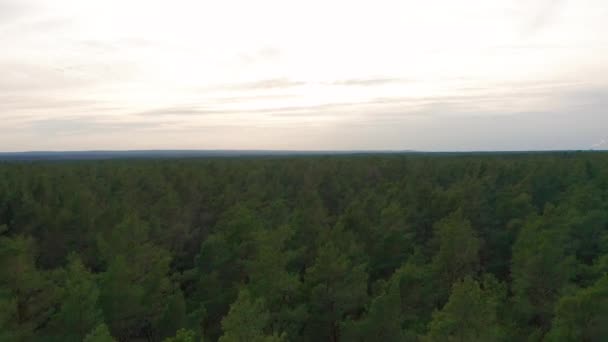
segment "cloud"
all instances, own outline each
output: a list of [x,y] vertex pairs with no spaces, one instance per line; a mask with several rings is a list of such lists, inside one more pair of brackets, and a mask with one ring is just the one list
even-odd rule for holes
[[46,96],[20,95],[0,95],[0,111],[9,113],[10,112],[40,110],[47,111],[57,109],[61,110],[78,109],[85,109],[89,110],[93,109],[98,110],[102,108],[101,103],[93,100],[55,98]]
[[92,60],[81,64],[75,64],[60,60],[55,62],[51,60],[39,64],[18,61],[13,59],[5,60],[0,59],[0,94],[16,94],[26,96],[36,92],[47,93],[51,92],[80,90],[104,84],[119,83],[138,73],[138,68],[136,63],[128,61],[105,62]]
[[147,117],[162,116],[201,116],[217,114],[228,114],[232,111],[226,111],[209,109],[205,109],[200,107],[192,106],[175,106],[171,107],[165,107],[149,110],[134,113],[135,116]]
[[131,37],[127,38],[122,38],[111,40],[113,41],[94,39],[85,39],[77,41],[76,43],[79,48],[89,49],[96,52],[114,52],[118,49],[122,49],[127,48],[131,49],[134,48],[146,48],[155,46],[155,42],[149,39],[138,37]]
[[136,113],[134,115],[146,117],[149,116],[197,116],[243,114],[272,114],[291,115],[303,112],[309,113],[316,112],[318,116],[326,113],[323,110],[335,108],[345,108],[355,106],[355,103],[330,103],[324,104],[305,106],[268,107],[252,109],[238,109],[208,108],[185,106],[171,107],[167,107],[144,111]]
[[72,117],[54,118],[31,120],[27,123],[27,128],[37,134],[48,136],[67,135],[74,135],[97,134],[107,132],[132,132],[146,129],[159,128],[168,123],[166,122],[159,122],[135,120],[126,120],[122,118],[108,118],[85,116],[70,116]]
[[347,86],[374,86],[390,84],[401,83],[408,83],[413,81],[411,80],[396,78],[366,78],[362,79],[350,79],[340,80],[332,82],[326,83],[330,85]]
[[[0,59],[0,142],[3,149],[46,144],[46,136],[69,135],[71,149],[85,148],[90,138],[117,146],[114,139],[128,145],[137,135],[151,144],[208,143],[211,138],[193,135],[166,143],[164,133],[188,127],[226,127],[212,138],[231,146],[246,148],[263,140],[272,143],[270,130],[257,130],[250,127],[279,127],[274,136],[281,136],[291,126],[287,140],[310,137],[310,143],[341,143],[340,136],[351,136],[351,148],[368,144],[390,148],[407,139],[407,147],[433,146],[426,136],[434,136],[439,145],[448,147],[479,138],[480,145],[494,140],[477,126],[499,131],[502,140],[498,146],[511,146],[528,141],[531,147],[540,145],[541,137],[552,144],[554,137],[567,137],[572,147],[590,146],[589,137],[605,137],[607,99],[606,62],[597,57],[606,55],[606,38],[595,33],[605,31],[606,23],[602,15],[608,8],[606,1],[590,0],[585,4],[555,0],[518,0],[506,3],[472,1],[458,4],[445,0],[440,5],[446,11],[436,11],[435,5],[393,1],[365,2],[349,7],[348,13],[339,5],[314,0],[304,6],[280,6],[272,13],[240,0],[238,7],[246,10],[234,12],[234,3],[189,1],[178,5],[111,0],[86,4],[69,0],[57,0],[50,4],[40,0],[0,0],[0,40],[4,43]],[[7,139],[21,131],[32,132],[30,137]],[[323,15],[311,27],[307,21],[322,11]],[[251,137],[237,131],[248,127],[252,133]],[[344,19],[336,26],[335,17]],[[233,15],[232,22],[222,19]],[[355,126],[353,133],[344,131]]]
[[281,57],[282,53],[280,49],[273,47],[266,46],[256,50],[252,52],[238,54],[238,59],[241,64],[249,65],[259,63],[265,63],[275,61]]
[[1,26],[19,18],[26,14],[28,12],[29,6],[23,3],[23,1],[0,0],[0,26]]
[[306,85],[307,83],[302,81],[298,81],[292,80],[288,78],[273,78],[269,79],[265,79],[256,81],[226,84],[222,84],[206,87],[202,90],[224,90],[241,91],[256,90],[275,89],[288,88]]
[[378,86],[390,84],[409,83],[413,82],[412,80],[397,78],[371,78],[349,79],[338,80],[329,82],[307,82],[295,80],[288,78],[272,78],[270,79],[264,79],[256,81],[228,84],[222,84],[206,87],[202,90],[210,91],[208,90],[215,91],[221,90],[226,91],[252,91],[267,90],[284,89],[309,85],[347,86],[356,86],[365,87]]
[[557,14],[564,2],[564,0],[542,0],[540,3],[540,8],[538,8],[533,17],[531,21],[525,26],[524,33],[527,35],[532,35],[543,29],[550,24]]
[[[172,147],[203,148],[238,148],[245,145],[250,148],[333,149],[361,149],[408,148],[420,150],[507,150],[585,148],[588,136],[600,136],[608,125],[608,118],[603,110],[608,104],[608,87],[556,93],[555,97],[561,99],[558,107],[535,111],[522,109],[514,111],[500,102],[512,103],[522,98],[522,94],[495,94],[485,98],[492,103],[498,101],[493,113],[474,107],[484,99],[483,93],[469,96],[401,97],[371,99],[364,103],[335,102],[315,105],[265,107],[246,111],[220,108],[216,110],[202,106],[174,106],[160,107],[145,113],[103,117],[98,115],[84,116],[75,115],[58,118],[31,118],[18,131],[22,133],[30,132],[30,137],[48,137],[49,146],[65,150],[64,144],[77,143],[84,135],[98,142],[88,148],[124,148],[138,146],[144,148],[161,148],[170,142]],[[260,118],[260,114],[271,119],[267,122]],[[218,114],[211,120],[207,120],[208,116]],[[23,143],[24,148],[35,148]],[[277,139],[282,139],[278,145],[274,144]],[[607,143],[599,141],[604,148]]]
[[603,148],[603,147],[608,145],[608,140],[606,138],[602,138],[600,141],[594,144],[589,148],[594,149],[598,149]]
[[232,104],[236,103],[240,104],[249,103],[253,103],[261,101],[276,100],[280,100],[293,99],[297,97],[297,95],[289,94],[262,94],[258,95],[230,96],[217,97],[210,100],[211,103],[218,104]]
[[[212,99],[200,104],[160,107],[133,113],[134,116],[147,117],[180,116],[201,117],[215,115],[266,115],[274,117],[320,117],[324,115],[345,116],[356,114],[374,116],[380,113],[411,115],[423,112],[427,115],[470,115],[502,113],[512,110],[519,112],[525,110],[532,110],[531,104],[542,101],[556,94],[568,94],[574,96],[571,87],[567,84],[535,81],[529,82],[506,83],[501,85],[458,89],[457,93],[452,95],[418,96],[366,97],[350,101],[331,101],[312,103],[305,105],[272,105],[275,98],[286,100],[277,103],[292,103],[299,98],[292,95],[265,95]],[[601,99],[604,94],[602,90],[594,90],[576,91],[576,99],[573,103],[584,104],[591,100]],[[269,100],[253,106],[247,106],[249,101],[259,100]],[[234,103],[238,108],[230,107]]]

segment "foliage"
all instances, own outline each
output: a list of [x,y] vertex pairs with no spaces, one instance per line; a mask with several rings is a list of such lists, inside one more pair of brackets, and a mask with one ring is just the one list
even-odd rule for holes
[[554,341],[599,341],[608,340],[608,154],[557,152],[553,153],[481,154],[405,154],[291,157],[0,163],[0,341],[268,341],[499,341],[503,340]]
[[222,328],[224,333],[219,340],[221,342],[279,342],[284,339],[278,335],[272,334],[267,334],[268,326],[270,315],[264,304],[263,299],[253,299],[247,290],[241,290],[236,301],[231,305],[230,310],[227,315],[222,321]]
[[115,342],[116,340],[111,336],[107,326],[105,324],[101,324],[94,328],[83,340],[85,342]]
[[608,336],[608,275],[601,278],[597,283],[588,288],[582,289],[571,295],[562,297],[557,304],[556,315],[552,329],[549,335],[549,340],[562,341],[600,341],[604,339]]
[[482,285],[469,277],[467,277],[453,285],[452,292],[446,305],[439,311],[435,312],[429,326],[428,341],[498,341],[504,338],[498,319],[498,309],[502,303],[500,302],[505,290],[490,280]]

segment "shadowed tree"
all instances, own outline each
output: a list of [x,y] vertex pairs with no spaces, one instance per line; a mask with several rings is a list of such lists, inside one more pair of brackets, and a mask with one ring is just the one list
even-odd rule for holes
[[293,238],[294,233],[293,229],[287,226],[282,226],[276,229],[260,230],[254,234],[255,248],[255,257],[250,261],[246,262],[246,267],[249,278],[247,288],[254,297],[263,299],[270,313],[269,324],[273,332],[285,332],[288,336],[298,334],[306,317],[306,310],[301,293],[301,283],[298,274],[288,272],[289,265],[297,254],[297,251],[287,249],[287,241]]
[[267,333],[270,316],[268,311],[265,307],[263,300],[252,298],[250,294],[246,289],[242,289],[239,293],[237,300],[230,307],[230,311],[222,321],[222,325],[223,335],[220,337],[219,342],[280,342],[285,340],[283,336]]
[[432,267],[437,276],[438,285],[443,289],[441,296],[447,296],[453,283],[462,279],[467,276],[474,276],[479,270],[479,254],[481,242],[473,230],[469,221],[464,218],[461,211],[457,211],[440,221],[435,225],[436,237],[438,241],[439,249],[432,261]]
[[70,255],[68,259],[68,263],[65,275],[65,282],[63,286],[62,304],[58,312],[52,319],[50,325],[54,335],[60,336],[61,341],[80,341],[96,326],[103,321],[102,313],[98,305],[99,290],[93,277],[76,255]]
[[[163,342],[195,342],[196,340],[196,335],[193,331],[184,329],[179,329],[181,330],[178,330],[175,336],[164,339]],[[203,342],[202,340],[199,342]]]
[[403,325],[402,302],[400,287],[400,278],[398,275],[391,278],[389,282],[384,285],[384,289],[380,290],[380,294],[373,299],[364,317],[357,321],[350,321],[343,324],[345,341],[382,341],[391,342],[414,341],[415,337],[405,331],[402,326]]
[[56,286],[50,281],[49,274],[36,269],[34,239],[21,236],[17,236],[13,238],[0,237],[0,307],[1,311],[0,318],[0,336],[6,336],[9,340],[20,341],[27,341],[32,339],[36,332],[44,328],[54,313],[58,303],[58,295]]
[[[149,238],[147,225],[139,220],[132,218],[128,218],[114,228],[108,236],[101,236],[98,243],[103,256],[108,262],[108,269],[101,277],[101,292],[100,301],[106,321],[112,333],[120,340],[127,338],[139,337],[171,333],[180,328],[181,322],[172,322],[176,318],[183,317],[186,313],[174,311],[178,309],[186,310],[184,306],[174,300],[179,300],[180,290],[173,285],[168,277],[171,257],[168,252],[152,243]],[[167,310],[171,310],[172,320],[164,319],[169,315]],[[169,323],[178,325],[169,328]]]
[[575,341],[593,342],[605,341],[608,336],[608,275],[604,275],[597,283],[588,288],[582,289],[571,295],[565,296],[561,298],[556,306],[556,311],[551,330],[546,340],[558,342]]
[[101,324],[96,327],[85,337],[83,341],[86,342],[116,342],[116,340],[111,336],[107,326],[105,324]]
[[513,300],[518,318],[524,322],[529,323],[540,329],[538,333],[542,335],[549,329],[554,310],[554,306],[562,291],[574,276],[575,268],[575,261],[573,257],[567,255],[565,249],[567,245],[567,231],[559,227],[559,218],[552,209],[548,209],[542,217],[532,217],[521,230],[513,247],[512,270],[512,286],[514,294]]
[[455,283],[447,304],[440,310],[433,314],[433,319],[429,326],[429,331],[424,340],[431,341],[450,341],[469,342],[498,341],[503,340],[504,336],[498,321],[498,310],[506,293],[506,288],[491,278],[482,284],[467,276],[464,280]]
[[360,313],[367,298],[367,275],[364,264],[357,264],[350,258],[331,241],[327,241],[319,249],[315,263],[306,271],[305,283],[309,296],[308,303],[310,319],[307,327],[310,339],[317,340],[328,340],[334,342],[341,341],[341,323],[347,316]]

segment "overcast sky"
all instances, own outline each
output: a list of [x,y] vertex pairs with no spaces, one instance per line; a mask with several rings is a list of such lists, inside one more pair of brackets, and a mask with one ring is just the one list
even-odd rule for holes
[[428,0],[424,1],[248,0],[197,1],[111,0],[0,0],[0,151],[120,149],[278,149],[311,150],[359,149],[486,150],[600,149],[608,147],[608,0]]

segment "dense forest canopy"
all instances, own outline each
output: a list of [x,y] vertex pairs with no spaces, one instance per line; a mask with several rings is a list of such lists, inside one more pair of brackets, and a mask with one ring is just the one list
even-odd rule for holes
[[604,341],[608,339],[608,153],[551,153],[543,154],[309,156],[289,158],[249,158],[9,163],[0,164],[0,341],[334,341]]

